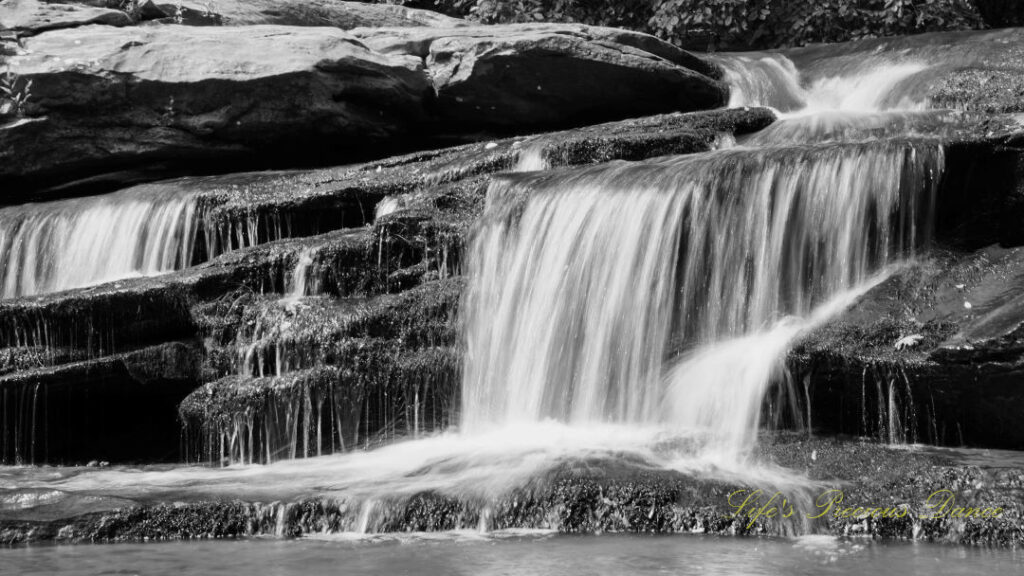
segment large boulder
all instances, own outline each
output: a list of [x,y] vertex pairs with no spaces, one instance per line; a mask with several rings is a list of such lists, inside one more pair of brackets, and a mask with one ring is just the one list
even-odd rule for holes
[[570,24],[530,24],[449,28],[353,29],[369,47],[389,55],[411,55],[423,59],[437,93],[437,114],[453,127],[504,129],[579,124],[679,110],[684,111],[719,107],[727,102],[727,87],[716,80],[718,69],[688,53],[648,35],[616,29]]
[[718,69],[651,36],[618,30],[574,25],[518,25],[503,27],[357,29],[349,33],[333,28],[269,26],[215,27],[155,26],[120,28],[85,26],[24,37],[7,63],[22,101],[0,98],[0,180],[12,194],[72,183],[96,188],[179,173],[227,172],[232,170],[334,164],[439,144],[482,139],[488,133],[521,133],[657,113],[712,108],[725,102],[726,87],[713,78]]
[[255,25],[326,26],[339,28],[424,26],[449,27],[464,25],[465,21],[430,11],[410,8],[400,5],[328,0],[219,0],[212,2],[197,0],[178,2],[163,0],[140,0],[134,3],[121,0],[4,0],[0,5],[0,29],[12,30],[17,36],[29,36],[49,30],[95,24],[118,26],[153,23],[204,26],[240,26]]
[[423,118],[425,100],[431,91],[417,58],[376,54],[347,33],[337,29],[260,26],[240,28],[132,27],[87,26],[50,32],[23,39],[21,48],[6,64],[20,79],[15,86],[28,94],[19,118],[0,126],[0,181],[58,181],[126,166],[164,162],[198,165],[239,160],[266,165],[311,162],[383,143],[408,134],[410,127]]

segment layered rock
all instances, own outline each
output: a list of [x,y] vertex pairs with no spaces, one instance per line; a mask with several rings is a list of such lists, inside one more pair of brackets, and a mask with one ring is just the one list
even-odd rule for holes
[[806,382],[813,427],[822,431],[872,436],[889,442],[984,446],[1014,449],[1024,448],[1024,437],[1018,423],[1024,400],[1024,303],[1017,292],[1024,278],[1022,249],[993,246],[974,252],[934,252],[870,292],[862,301],[825,327],[812,334],[790,354],[796,380]]
[[163,462],[176,461],[180,443],[174,409],[198,382],[203,353],[195,341],[171,342],[105,357],[17,371],[0,377],[0,415],[6,423],[0,445],[0,461],[17,464],[42,464],[55,461],[89,462],[94,461],[128,462],[132,461]]
[[1024,242],[1024,146],[1019,125],[999,128],[995,117],[975,132],[989,132],[988,138],[963,138],[947,145],[945,174],[939,187],[933,247],[868,294],[853,307],[808,337],[791,352],[789,361],[803,405],[814,428],[826,432],[872,436],[888,442],[924,442],[934,444],[1024,448],[1024,438],[1017,417],[1024,405],[1024,350],[1021,329],[1024,311],[1017,293],[1024,276],[1021,248]]
[[[72,364],[100,371],[112,357],[173,341],[202,347],[204,359],[200,375],[191,377],[188,391],[208,382],[182,410],[189,427],[189,458],[241,460],[241,443],[228,441],[222,451],[219,440],[272,413],[248,410],[256,403],[298,404],[296,414],[304,414],[306,393],[350,393],[352,414],[322,422],[322,432],[295,436],[324,451],[385,440],[409,431],[426,431],[449,423],[459,366],[454,313],[460,294],[460,258],[467,233],[482,208],[490,174],[516,168],[574,165],[704,151],[770,124],[775,116],[765,109],[665,115],[519,139],[509,139],[401,156],[370,163],[329,169],[252,173],[179,179],[136,187],[136,195],[188,193],[202,216],[203,238],[192,266],[165,276],[127,279],[98,286],[4,301],[0,308],[0,372],[46,399],[49,388],[74,391],[73,381],[58,384],[50,374],[75,374]],[[289,440],[284,448],[277,443],[245,448],[246,462],[256,453],[262,461],[269,445],[273,460],[293,449]],[[335,375],[327,384],[288,375],[300,372]],[[80,455],[47,451],[50,462],[80,461]],[[29,435],[42,416],[19,420]]]
[[141,0],[6,0],[0,7],[0,26],[19,36],[30,36],[49,30],[95,24],[126,26],[137,24],[176,24],[206,26],[249,26],[253,25],[326,26],[347,30],[358,27],[386,27],[419,26],[451,27],[465,25],[464,21],[427,10],[415,9],[396,4],[365,3],[340,0],[309,0],[302,2],[283,0],[220,0],[215,3]]

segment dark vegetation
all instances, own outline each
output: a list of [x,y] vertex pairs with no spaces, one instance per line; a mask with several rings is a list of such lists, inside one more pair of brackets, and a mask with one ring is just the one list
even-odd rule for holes
[[1015,0],[383,0],[389,3],[402,3],[408,6],[429,9],[485,23],[542,22],[576,22],[595,25],[622,27],[653,34],[687,48],[719,50],[755,49],[796,46],[822,42],[837,42],[874,37],[930,32],[1024,25],[1024,4]]

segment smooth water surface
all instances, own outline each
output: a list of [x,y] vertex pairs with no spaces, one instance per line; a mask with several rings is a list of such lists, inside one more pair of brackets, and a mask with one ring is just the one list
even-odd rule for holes
[[246,574],[272,576],[360,575],[364,574],[432,576],[437,575],[637,575],[748,575],[971,574],[1013,574],[1024,566],[1024,556],[1018,551],[957,547],[918,543],[882,543],[817,536],[794,539],[744,539],[691,536],[555,536],[538,533],[497,534],[449,533],[404,535],[366,539],[249,540],[39,547],[0,549],[0,574],[91,576],[105,574],[160,576]]

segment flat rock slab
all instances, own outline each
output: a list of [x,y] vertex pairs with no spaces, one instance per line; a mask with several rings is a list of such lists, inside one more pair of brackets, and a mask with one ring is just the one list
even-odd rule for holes
[[127,26],[133,24],[132,18],[124,11],[99,5],[50,2],[43,0],[4,0],[0,5],[0,30],[5,29],[10,30],[19,35],[30,35],[49,30],[75,27],[92,24],[101,24],[111,26]]
[[479,139],[479,132],[521,133],[659,113],[712,108],[725,102],[726,87],[711,77],[718,69],[651,36],[611,29],[571,25],[521,25],[488,27],[359,29],[350,33],[334,28],[269,26],[231,27],[153,26],[121,28],[86,26],[48,32],[23,39],[7,62],[11,72],[19,76],[14,89],[25,93],[24,105],[0,118],[0,181],[16,191],[39,189],[106,174],[113,183],[131,181],[120,173],[141,168],[164,175],[334,164],[445,142]]
[[[228,25],[232,26],[270,24],[298,26],[330,26],[348,30],[357,27],[419,27],[423,26],[446,27],[466,25],[465,21],[428,10],[410,8],[397,4],[385,4],[330,0],[217,0],[208,4],[198,1],[188,1],[180,3],[182,9],[179,18],[184,25]],[[162,1],[157,4],[168,16],[175,17],[179,4]]]
[[453,27],[469,24],[465,21],[435,12],[410,8],[396,4],[384,4],[330,0],[218,0],[211,2],[196,0],[180,2],[141,0],[136,8],[122,7],[122,0],[5,0],[0,5],[0,28],[10,30],[19,36],[30,36],[49,30],[96,24],[119,26],[158,24],[179,24],[197,26],[246,26],[255,25],[328,26],[346,30],[358,27],[393,27],[416,26]]
[[231,28],[158,27],[117,29],[104,26],[89,26],[51,32],[25,39],[19,54],[8,59],[9,70],[32,84],[23,119],[0,127],[0,180],[96,172],[129,164],[166,159],[188,162],[197,158],[207,161],[249,155],[284,156],[316,154],[319,147],[356,148],[399,137],[424,116],[423,104],[430,91],[418,58],[376,54],[346,32],[337,29],[270,26]]
[[688,53],[648,35],[616,29],[570,24],[528,24],[450,28],[357,29],[352,32],[376,50],[392,55],[412,55],[423,59],[438,97],[437,112],[441,118],[464,125],[489,128],[506,127],[573,125],[658,113],[713,108],[726,104],[727,88],[715,79],[719,70]]

